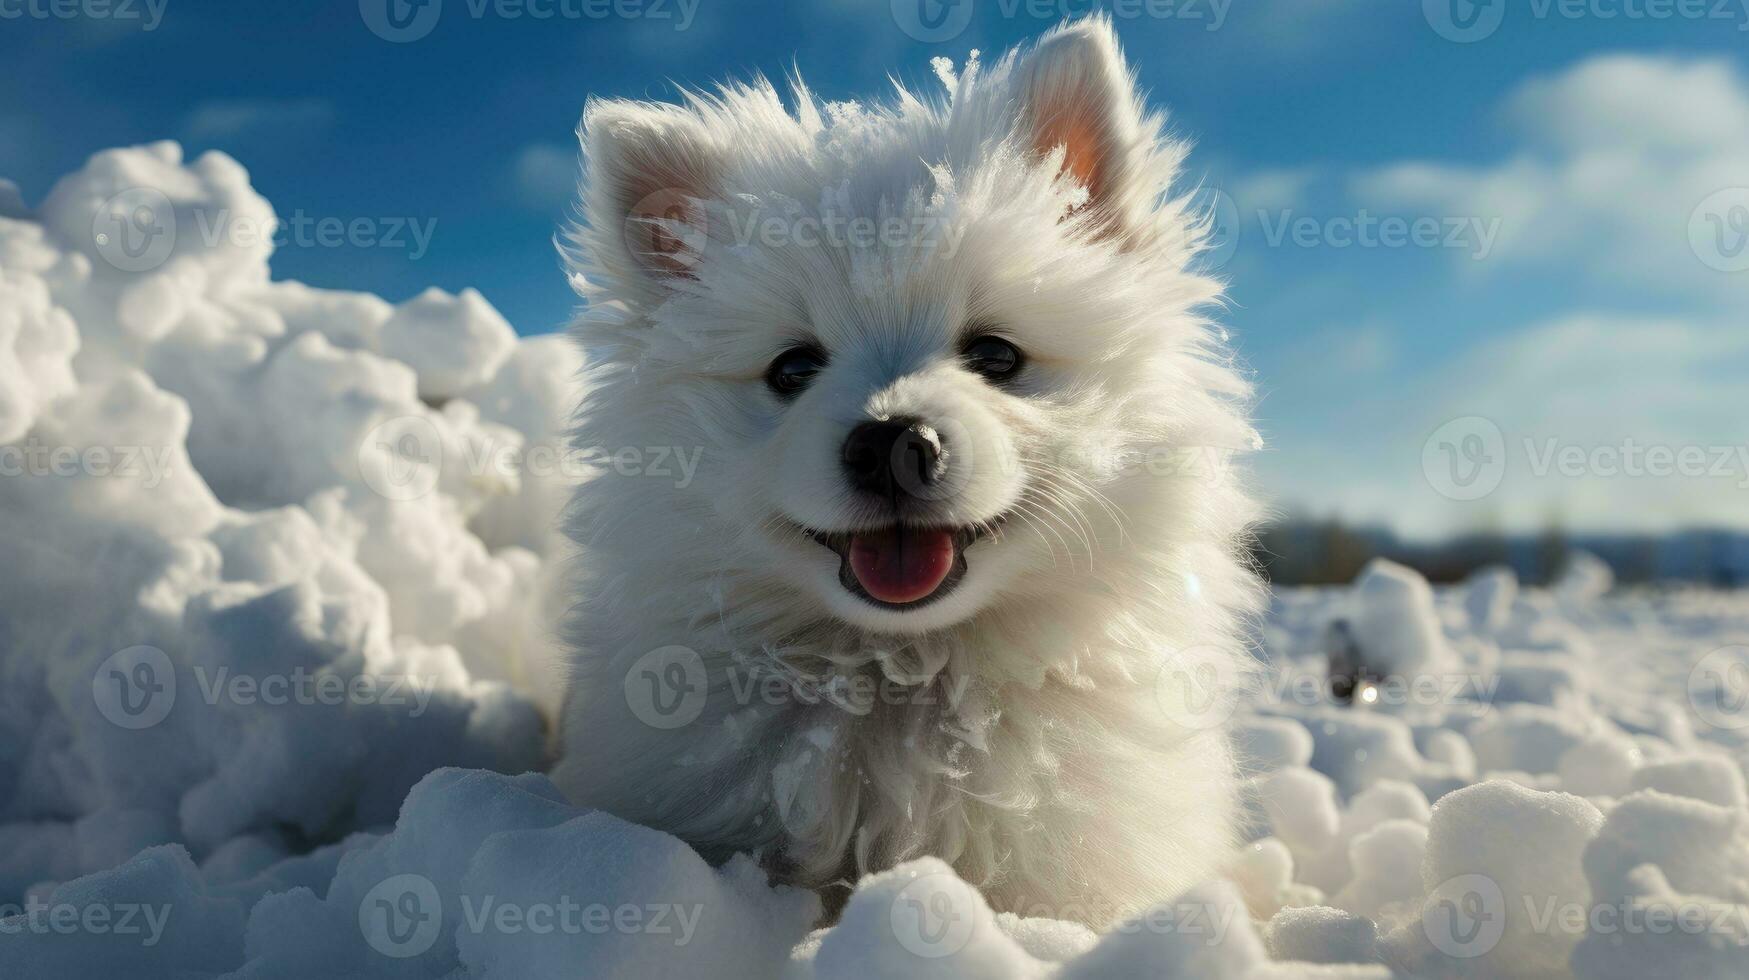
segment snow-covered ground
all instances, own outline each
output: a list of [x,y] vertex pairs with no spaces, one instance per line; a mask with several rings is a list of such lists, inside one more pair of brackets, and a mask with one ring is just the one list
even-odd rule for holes
[[713,869],[673,837],[568,806],[538,771],[547,759],[540,710],[560,684],[551,663],[552,579],[566,556],[550,520],[581,468],[560,447],[577,358],[561,338],[520,339],[478,294],[431,291],[404,303],[268,280],[271,211],[233,161],[213,153],[185,165],[172,143],[99,154],[31,211],[0,183],[0,978],[866,977],[1749,976],[1749,801],[1742,770],[1749,714],[1749,597],[1705,592],[1611,593],[1606,569],[1581,559],[1555,590],[1523,590],[1503,571],[1437,592],[1405,569],[1375,564],[1352,589],[1280,591],[1263,634],[1263,665],[1251,700],[1231,722],[1248,762],[1256,828],[1227,875],[1098,936],[1041,897],[1025,916],[996,915],[941,863],[923,860],[861,882],[836,926],[817,932],[814,896],[775,887],[745,858]]

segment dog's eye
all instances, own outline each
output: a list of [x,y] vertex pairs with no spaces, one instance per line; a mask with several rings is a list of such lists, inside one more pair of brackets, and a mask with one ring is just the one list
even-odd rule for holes
[[993,382],[1004,382],[1017,375],[1024,363],[1024,358],[1020,350],[1007,340],[993,336],[984,336],[971,339],[963,348],[962,355],[968,369]]
[[826,359],[824,353],[813,347],[797,347],[784,352],[771,363],[765,374],[765,381],[769,388],[781,397],[786,398],[794,397],[809,385],[825,365]]

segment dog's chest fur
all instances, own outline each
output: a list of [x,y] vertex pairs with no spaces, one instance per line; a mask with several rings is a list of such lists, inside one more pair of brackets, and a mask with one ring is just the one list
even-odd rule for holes
[[[1194,664],[1159,681],[1159,650],[1137,650],[1090,623],[1089,634],[1112,646],[1088,645],[1067,656],[1049,608],[1015,614],[1014,629],[950,636],[926,643],[834,644],[774,651],[754,641],[730,646],[714,627],[701,636],[700,650],[735,650],[704,655],[711,684],[704,715],[678,730],[654,733],[629,717],[619,684],[577,685],[606,695],[571,704],[569,743],[591,749],[566,755],[557,776],[580,801],[677,834],[715,862],[739,853],[756,853],[778,880],[819,889],[829,909],[862,874],[921,856],[942,857],[1000,911],[1108,923],[1214,873],[1237,839],[1236,784],[1223,730],[1163,713],[1161,699],[1181,697],[1178,682],[1195,674]],[[625,667],[604,664],[603,676],[617,677]]]

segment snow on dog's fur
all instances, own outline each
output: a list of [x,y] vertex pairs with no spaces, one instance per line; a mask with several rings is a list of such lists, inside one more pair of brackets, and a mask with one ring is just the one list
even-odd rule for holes
[[[679,835],[712,859],[754,851],[780,879],[826,890],[916,856],[940,856],[1000,909],[1106,923],[1213,874],[1238,834],[1233,764],[1221,725],[1245,658],[1239,637],[1261,591],[1239,555],[1254,509],[1226,461],[1257,441],[1242,414],[1247,390],[1205,314],[1219,285],[1192,269],[1207,222],[1169,189],[1185,152],[1144,109],[1106,20],[1070,23],[991,65],[937,66],[946,94],[932,101],[902,90],[886,105],[823,103],[795,81],[791,106],[766,82],[686,95],[683,105],[592,100],[584,117],[587,225],[575,234],[574,278],[590,307],[577,329],[592,366],[575,442],[604,462],[575,498],[568,528],[582,547],[558,780],[574,800]],[[859,424],[885,421],[905,430],[887,483],[857,483],[844,446]],[[691,480],[638,468],[663,452],[698,458]]]

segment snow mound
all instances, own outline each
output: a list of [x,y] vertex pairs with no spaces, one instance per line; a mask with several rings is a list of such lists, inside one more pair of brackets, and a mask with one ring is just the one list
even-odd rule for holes
[[0,749],[0,976],[40,978],[484,978],[713,976],[726,978],[977,977],[1028,979],[1749,976],[1749,600],[1738,594],[1618,591],[1602,563],[1581,556],[1554,589],[1525,588],[1504,568],[1437,589],[1403,566],[1375,562],[1350,589],[1279,590],[1264,630],[1258,682],[1232,725],[1251,818],[1226,873],[1098,936],[1075,923],[996,912],[943,862],[927,857],[861,880],[829,926],[817,895],[774,886],[751,855],[712,868],[676,838],[568,805],[547,781],[543,711],[561,686],[551,671],[554,579],[568,554],[553,530],[557,511],[585,470],[561,439],[577,391],[578,356],[562,337],[519,338],[478,292],[430,290],[404,303],[270,279],[273,213],[234,160],[165,143],[100,153],[31,211],[0,181]]
[[[561,477],[473,461],[555,438],[573,402],[577,357],[548,339],[519,342],[479,295],[421,296],[398,308],[375,297],[270,281],[273,213],[234,160],[213,152],[187,164],[173,142],[103,152],[57,183],[34,215],[16,207],[0,218],[0,560],[0,669],[5,679],[0,730],[0,902],[14,907],[29,895],[182,887],[192,863],[261,866],[391,825],[407,791],[430,770],[448,764],[518,772],[544,764],[545,726],[537,706],[505,681],[533,689],[548,657],[546,585],[561,549],[543,516],[562,495]],[[139,851],[159,845],[138,868],[107,872]],[[464,345],[467,371],[445,359]]]
[[[1235,729],[1236,746],[1252,766],[1253,842],[1230,866],[1272,955],[1313,962],[1382,965],[1401,977],[1720,977],[1749,975],[1749,797],[1742,763],[1749,755],[1748,596],[1705,592],[1613,593],[1606,567],[1581,557],[1552,590],[1524,589],[1506,569],[1489,569],[1456,588],[1434,589],[1401,566],[1371,565],[1351,590],[1279,590],[1265,635],[1266,676]],[[1333,673],[1353,666],[1358,649],[1377,686],[1343,698]],[[1299,725],[1313,745],[1307,758],[1283,725]],[[1343,642],[1350,657],[1332,656],[1332,640]]]
[[[1210,885],[1150,910],[1098,940],[1078,925],[993,915],[977,891],[935,858],[916,861],[862,881],[834,928],[810,933],[821,907],[814,893],[768,885],[765,873],[744,855],[713,869],[677,839],[597,813],[572,809],[545,777],[442,768],[411,790],[390,833],[354,835],[314,855],[288,859],[196,864],[179,844],[147,848],[122,865],[55,888],[26,915],[4,921],[13,940],[0,945],[0,973],[7,976],[171,978],[241,976],[264,980],[328,977],[570,977],[626,978],[708,976],[733,980],[953,977],[1134,977],[1168,966],[1189,975],[1236,979],[1267,963],[1261,940],[1230,885]],[[83,935],[99,913],[115,917],[108,927]]]
[[1452,659],[1435,610],[1434,594],[1426,580],[1409,568],[1377,558],[1366,567],[1355,584],[1349,614],[1349,628],[1360,651],[1362,664],[1384,676],[1447,669]]

